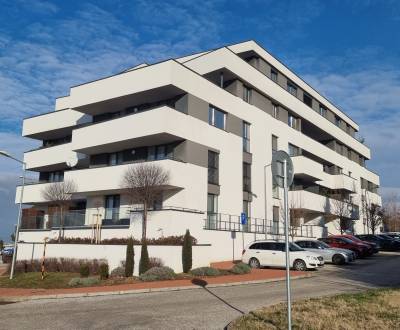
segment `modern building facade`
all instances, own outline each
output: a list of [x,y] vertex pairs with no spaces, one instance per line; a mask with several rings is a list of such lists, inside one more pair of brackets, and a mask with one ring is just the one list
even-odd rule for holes
[[[292,236],[319,237],[338,232],[340,224],[358,233],[366,232],[365,204],[382,204],[378,192],[379,176],[368,169],[365,164],[371,157],[370,149],[356,138],[359,125],[255,42],[250,41],[149,65],[143,64],[112,76],[72,87],[68,95],[56,99],[55,111],[24,119],[22,136],[42,141],[40,148],[26,152],[24,157],[28,170],[39,173],[39,182],[25,186],[23,202],[31,207],[25,210],[22,224],[21,241],[40,241],[58,234],[59,212],[54,202],[44,199],[43,190],[54,182],[68,180],[77,185],[64,221],[65,235],[91,238],[95,224],[101,225],[102,238],[135,236],[140,238],[141,220],[140,205],[131,202],[122,184],[122,178],[127,168],[145,162],[157,163],[170,173],[170,180],[159,201],[155,202],[149,214],[147,237],[182,235],[188,228],[201,244],[211,244],[216,247],[215,259],[223,260],[232,255],[232,232],[245,232],[236,235],[238,252],[246,242],[259,238],[279,238],[283,233],[282,210],[282,190],[273,184],[270,165],[273,151],[280,150],[288,152],[293,160],[295,175],[289,194],[291,213]],[[240,215],[243,211],[248,217],[246,224],[241,224]]]

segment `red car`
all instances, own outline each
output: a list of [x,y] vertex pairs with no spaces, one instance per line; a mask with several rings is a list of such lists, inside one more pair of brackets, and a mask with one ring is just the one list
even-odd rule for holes
[[369,251],[370,247],[364,244],[360,244],[345,237],[336,236],[328,236],[330,237],[322,238],[317,239],[320,240],[326,243],[332,247],[347,249],[352,251],[355,252],[357,258],[362,258],[368,255],[369,254],[368,249]]
[[370,247],[369,253],[371,255],[379,252],[379,249],[376,243],[363,241],[357,237],[347,234],[345,235],[333,235],[333,237],[345,237],[355,242],[359,243],[364,244]]

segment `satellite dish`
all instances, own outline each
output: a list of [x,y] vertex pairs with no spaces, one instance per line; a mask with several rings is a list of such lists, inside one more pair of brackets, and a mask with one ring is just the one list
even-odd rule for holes
[[66,162],[67,166],[71,168],[76,166],[78,163],[79,159],[77,154],[75,153],[71,154],[67,159]]
[[280,150],[273,153],[272,160],[272,167],[271,165],[273,180],[279,187],[284,188],[284,164],[286,160],[287,185],[288,187],[292,184],[293,180],[294,174],[293,164],[291,158],[285,151]]

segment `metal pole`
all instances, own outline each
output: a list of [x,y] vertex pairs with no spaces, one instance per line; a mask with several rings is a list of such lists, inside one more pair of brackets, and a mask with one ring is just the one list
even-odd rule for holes
[[286,279],[287,301],[287,311],[288,325],[288,329],[291,330],[291,294],[290,289],[291,291],[290,284],[290,269],[289,246],[289,220],[288,199],[287,164],[286,158],[284,161],[284,193],[285,223],[285,243],[286,265]]
[[23,161],[22,164],[23,171],[22,178],[22,183],[20,196],[18,217],[16,230],[15,234],[14,247],[13,255],[9,279],[12,280],[14,275],[17,252],[19,236],[19,231],[22,215],[22,206],[24,189],[25,181],[26,169],[26,165]]
[[[264,219],[266,224],[267,218],[267,188],[266,175],[266,171],[267,165],[265,165],[264,168]],[[264,227],[265,231],[265,239],[267,239],[267,232],[266,227]]]

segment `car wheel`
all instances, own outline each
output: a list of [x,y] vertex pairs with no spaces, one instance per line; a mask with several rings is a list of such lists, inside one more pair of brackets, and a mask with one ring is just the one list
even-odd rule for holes
[[303,271],[307,270],[307,268],[306,263],[302,260],[295,260],[294,265],[293,263],[293,268],[298,271]]
[[251,258],[249,261],[249,266],[252,268],[258,268],[256,269],[260,268],[260,263],[258,259],[256,258]]
[[332,258],[332,260],[333,264],[338,265],[344,264],[345,262],[345,260],[343,256],[339,254],[335,254]]

